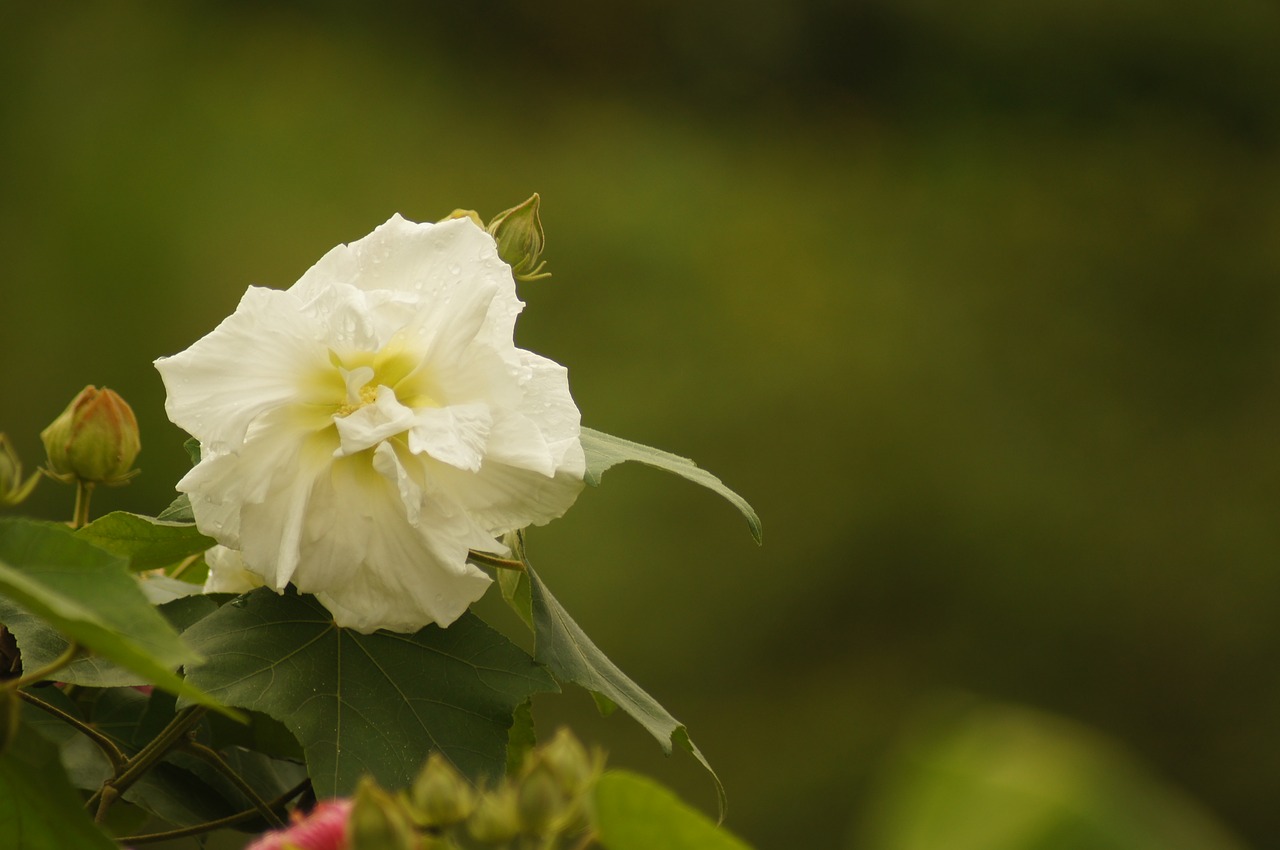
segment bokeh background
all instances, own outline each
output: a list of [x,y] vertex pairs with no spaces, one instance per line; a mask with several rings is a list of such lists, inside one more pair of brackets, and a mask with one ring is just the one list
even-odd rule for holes
[[[151,360],[183,349],[230,313],[247,284],[287,287],[330,246],[360,237],[395,212],[426,221],[469,206],[486,216],[541,192],[552,280],[524,286],[519,343],[566,364],[587,425],[694,457],[754,503],[766,523],[760,550],[733,509],[701,489],[640,467],[616,469],[563,520],[531,535],[531,555],[558,596],[603,649],[685,723],[729,788],[731,829],[760,847],[870,848],[1267,846],[1280,832],[1280,616],[1280,11],[1262,0],[1184,2],[819,0],[563,5],[507,0],[489,3],[8,3],[0,6],[0,421],[32,466],[40,459],[38,432],[85,383],[108,384],[131,400],[143,428],[142,477],[126,490],[101,492],[96,507],[158,512],[187,463]],[[582,693],[539,703],[542,724],[569,722],[622,765],[650,772],[702,808],[714,807],[711,785],[688,756],[665,757],[626,717],[598,718]],[[70,513],[71,494],[46,481],[28,507],[50,518]],[[1182,837],[1152,839],[1160,822]]]

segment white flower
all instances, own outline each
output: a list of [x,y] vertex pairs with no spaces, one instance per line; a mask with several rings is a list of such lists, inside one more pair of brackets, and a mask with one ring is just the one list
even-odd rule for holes
[[201,441],[202,460],[177,485],[190,497],[198,529],[241,555],[245,568],[279,593],[290,583],[318,597],[340,625],[368,633],[379,628],[410,632],[433,622],[447,627],[484,593],[491,579],[466,561],[469,548],[504,555],[499,535],[563,515],[581,490],[584,467],[579,411],[570,396],[564,367],[513,345],[514,322],[521,309],[510,268],[498,258],[493,238],[467,218],[420,225],[396,216],[359,241],[332,249],[287,291],[249,287],[233,315],[181,354],[155,361],[169,393],[165,408],[171,420]]
[[262,577],[247,570],[239,552],[222,545],[217,545],[207,550],[204,557],[208,569],[208,573],[204,587],[204,593],[229,593],[242,594],[263,586]]

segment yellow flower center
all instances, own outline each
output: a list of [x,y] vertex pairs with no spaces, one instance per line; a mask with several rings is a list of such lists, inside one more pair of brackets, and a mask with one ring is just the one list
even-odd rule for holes
[[373,382],[365,385],[359,390],[358,401],[349,401],[340,405],[335,412],[335,417],[345,417],[365,406],[372,403],[376,400],[377,387]]

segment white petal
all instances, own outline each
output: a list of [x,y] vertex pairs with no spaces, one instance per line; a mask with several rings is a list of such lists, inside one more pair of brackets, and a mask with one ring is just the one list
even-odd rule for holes
[[477,471],[483,462],[484,449],[492,423],[492,417],[487,405],[469,404],[440,408],[429,408],[418,411],[408,439],[409,450],[415,454],[427,454],[439,461],[464,470]]
[[178,490],[189,493],[198,528],[224,545],[240,550],[247,568],[261,576],[265,584],[279,590],[284,588],[299,563],[301,530],[314,482],[328,471],[336,437],[332,431],[309,432],[295,427],[293,412],[284,407],[264,414],[251,428],[239,453],[210,454],[179,482]]
[[263,585],[260,577],[246,569],[239,552],[219,544],[209,549],[204,556],[209,572],[203,589],[205,593],[244,593]]
[[264,412],[285,404],[310,404],[322,400],[330,391],[314,377],[329,369],[324,328],[303,312],[297,297],[284,292],[253,287],[246,292],[235,312],[214,330],[182,353],[155,361],[167,389],[166,411],[170,419],[216,452],[240,445],[251,422]]
[[454,505],[483,527],[490,537],[497,537],[509,531],[546,523],[563,515],[574,502],[584,486],[581,474],[561,473],[549,477],[537,472],[487,460],[478,473],[471,473],[427,460],[429,475],[433,488],[429,494],[433,500]]
[[[334,247],[289,289],[303,296],[340,284],[354,285],[366,290],[387,290],[412,293],[443,301],[480,283],[507,283],[514,299],[514,283],[509,268],[499,257],[492,237],[468,219],[453,219],[437,223],[413,223],[396,214],[368,235],[351,243]],[[499,323],[509,318],[507,338],[514,327],[515,314],[503,309],[492,318]]]
[[[467,551],[476,539],[487,540],[466,515],[446,516],[427,502],[389,444],[383,444],[374,453],[377,476],[359,475],[343,482],[354,490],[334,494],[337,503],[346,506],[347,516],[333,515],[336,524],[320,545],[355,531],[364,556],[357,562],[346,561],[342,569],[308,571],[295,577],[300,590],[315,593],[335,617],[336,624],[368,633],[382,627],[396,631],[415,631],[432,622],[448,626],[484,593],[491,581],[482,571],[466,563]],[[406,511],[415,515],[416,523],[407,522]],[[351,514],[359,514],[359,520],[353,524]]]
[[400,403],[391,389],[385,386],[378,386],[375,402],[364,406],[347,416],[336,418],[335,423],[342,442],[335,451],[333,456],[338,457],[355,454],[410,429],[417,421],[414,411]]

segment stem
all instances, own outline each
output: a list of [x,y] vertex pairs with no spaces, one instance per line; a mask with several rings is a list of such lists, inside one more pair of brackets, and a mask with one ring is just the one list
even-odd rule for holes
[[113,771],[118,771],[125,765],[127,758],[111,739],[90,725],[57,707],[45,702],[25,691],[18,691],[18,696],[25,701],[71,725],[95,743],[111,763]]
[[183,745],[183,749],[207,762],[236,786],[245,797],[251,801],[254,807],[272,827],[279,828],[285,825],[283,820],[278,817],[250,784],[233,769],[217,751],[194,740],[188,740]]
[[178,578],[191,566],[204,556],[202,552],[192,555],[180,562],[178,566],[169,575],[170,578]]
[[88,523],[90,501],[94,486],[93,482],[87,482],[77,479],[76,486],[76,497],[73,520],[71,525],[72,529],[79,529]]
[[473,550],[469,550],[468,559],[481,565],[504,569],[508,569],[518,571],[525,571],[524,561],[506,559]]
[[5,687],[19,688],[50,679],[54,673],[70,664],[80,652],[80,647],[72,640],[61,654],[50,663],[44,667],[23,675],[19,678],[6,684]]
[[594,842],[597,837],[595,831],[590,829],[574,847],[573,850],[585,850]]
[[86,805],[91,806],[96,799],[99,803],[95,821],[101,823],[114,800],[124,793],[181,741],[184,736],[201,720],[207,710],[201,706],[190,706],[179,711],[166,727],[126,764],[123,771],[105,781],[99,791],[92,796]]
[[[196,835],[226,826],[231,826],[251,819],[261,813],[255,808],[201,824],[163,832],[130,836],[119,839],[122,844],[133,845],[164,841]],[[306,779],[266,805],[273,810],[279,808],[303,792],[309,785],[311,779]]]

